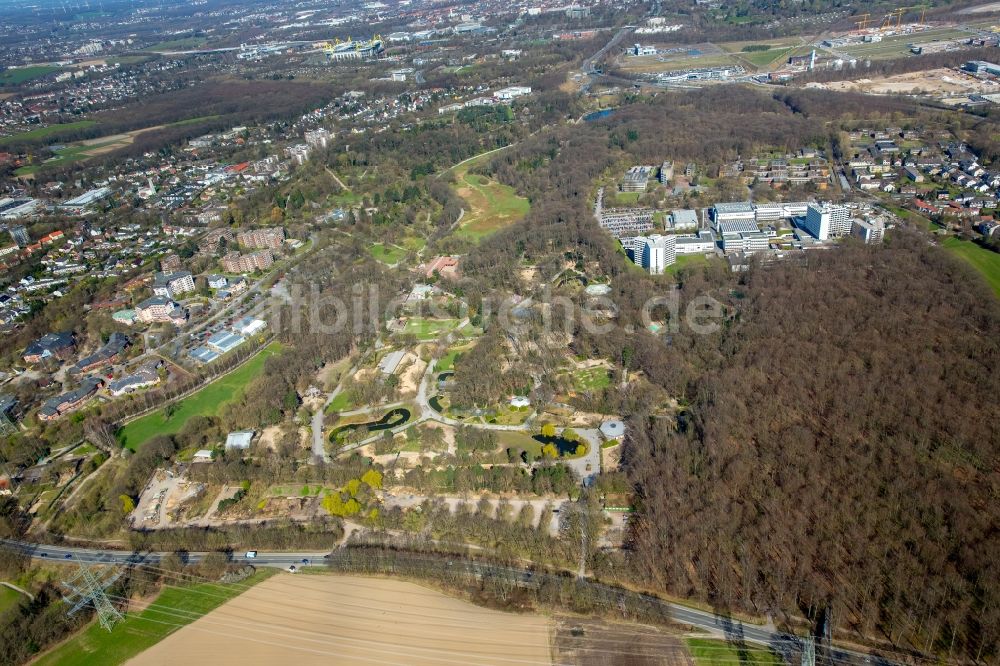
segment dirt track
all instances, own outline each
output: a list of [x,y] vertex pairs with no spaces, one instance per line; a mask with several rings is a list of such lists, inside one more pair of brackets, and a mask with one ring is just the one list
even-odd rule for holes
[[435,665],[444,664],[550,664],[553,628],[549,619],[535,615],[517,615],[485,609],[405,581],[345,576],[278,574],[177,632],[127,663],[138,666],[210,663],[216,666],[230,664],[361,665],[380,664]]

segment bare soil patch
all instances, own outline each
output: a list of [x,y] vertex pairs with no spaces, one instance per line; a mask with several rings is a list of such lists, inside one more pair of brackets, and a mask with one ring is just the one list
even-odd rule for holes
[[517,615],[482,608],[409,582],[349,576],[319,575],[297,576],[286,574],[272,577],[173,634],[127,663],[138,666],[208,663],[219,665],[277,664],[359,666],[381,663],[435,666],[446,663],[504,664],[513,663],[551,664],[551,620],[537,615]]

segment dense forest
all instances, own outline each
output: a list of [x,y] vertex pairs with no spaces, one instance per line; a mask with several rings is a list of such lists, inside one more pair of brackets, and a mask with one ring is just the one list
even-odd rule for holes
[[750,273],[733,303],[732,323],[717,339],[717,352],[692,382],[688,426],[676,433],[638,415],[633,421],[625,459],[641,507],[633,532],[634,559],[648,581],[677,593],[709,599],[724,606],[806,614],[830,607],[841,622],[867,634],[880,633],[897,645],[979,659],[996,654],[1000,616],[997,520],[998,409],[992,397],[1000,393],[1000,306],[973,272],[919,238],[898,235],[882,250],[851,245],[835,253],[812,257],[807,264],[784,263]]
[[613,335],[577,331],[572,344],[578,354],[609,358],[674,396],[685,409],[679,419],[652,418],[648,401],[613,387],[590,400],[603,406],[618,404],[634,410],[624,460],[638,503],[629,556],[641,584],[729,607],[820,621],[832,611],[837,635],[882,636],[892,646],[974,659],[995,657],[1000,623],[997,573],[998,410],[1000,306],[974,271],[914,233],[898,229],[884,249],[847,243],[837,251],[758,267],[740,278],[717,266],[678,273],[682,307],[698,294],[712,295],[723,305],[724,325],[713,335],[696,335],[682,327],[665,342],[645,332],[637,315],[644,300],[663,291],[663,283],[629,270],[621,254],[593,221],[590,183],[607,169],[668,159],[706,162],[771,146],[788,151],[803,145],[826,146],[841,122],[919,122],[936,117],[905,100],[802,91],[768,94],[732,88],[664,95],[621,109],[604,121],[541,133],[496,156],[491,172],[533,199],[527,220],[492,237],[466,258],[460,288],[475,302],[500,286],[521,291],[518,267],[523,260],[538,264],[548,278],[568,256],[608,274],[619,313]]

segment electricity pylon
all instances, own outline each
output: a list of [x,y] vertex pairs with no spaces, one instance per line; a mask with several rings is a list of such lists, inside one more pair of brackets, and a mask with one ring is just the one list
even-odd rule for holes
[[104,591],[120,578],[124,571],[119,569],[108,569],[95,574],[86,564],[80,563],[78,572],[69,581],[63,581],[63,585],[70,591],[68,595],[63,596],[64,601],[71,606],[66,615],[72,615],[89,604],[93,606],[97,614],[101,626],[110,632],[115,624],[124,619],[123,615],[110,601]]

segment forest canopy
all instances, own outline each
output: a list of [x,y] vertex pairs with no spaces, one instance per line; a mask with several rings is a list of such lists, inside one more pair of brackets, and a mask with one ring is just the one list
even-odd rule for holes
[[996,655],[1000,613],[1000,533],[998,408],[994,399],[1000,392],[1000,305],[971,270],[915,235],[896,234],[884,250],[852,245],[798,264],[788,261],[752,272],[730,303],[734,323],[719,336],[715,354],[692,382],[688,425],[681,433],[643,417],[634,418],[625,458],[640,506],[633,534],[633,558],[647,581],[678,594],[697,596],[727,607],[815,615],[831,607],[839,625],[890,638],[895,645],[979,658]]

